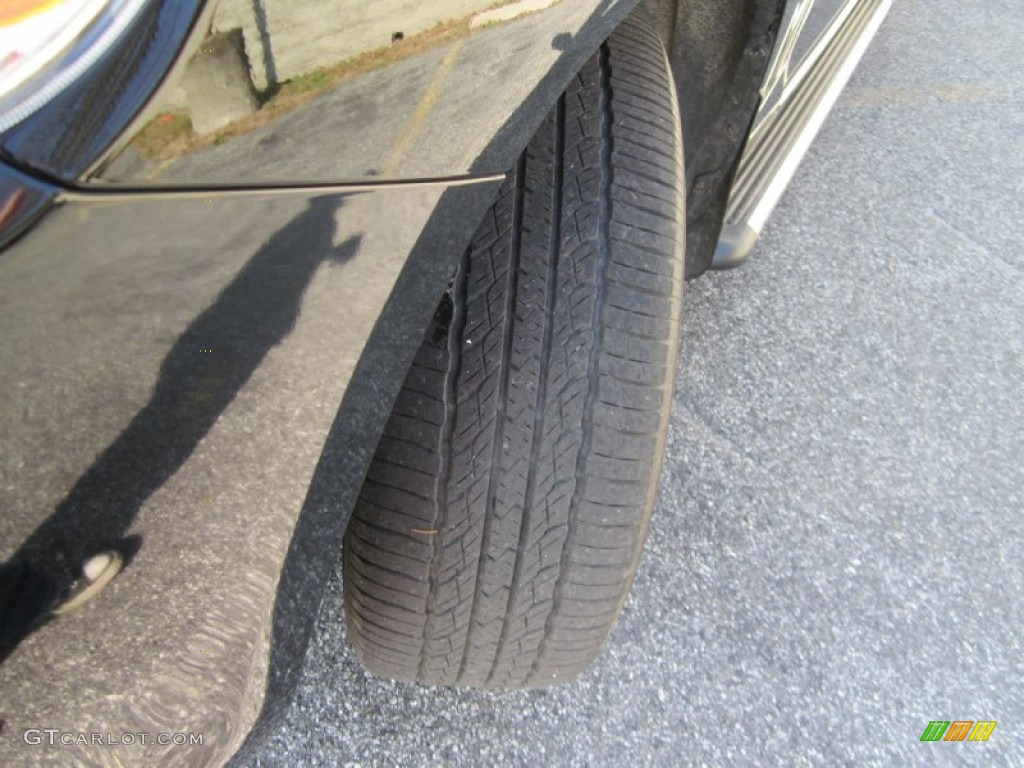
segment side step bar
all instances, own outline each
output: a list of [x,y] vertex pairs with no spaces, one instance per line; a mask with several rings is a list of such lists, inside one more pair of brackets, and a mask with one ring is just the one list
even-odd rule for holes
[[725,221],[711,266],[715,269],[727,269],[743,263],[751,252],[769,215],[792,178],[799,164],[892,5],[893,0],[850,0],[823,34],[788,82],[779,100],[753,129],[740,161],[727,206]]

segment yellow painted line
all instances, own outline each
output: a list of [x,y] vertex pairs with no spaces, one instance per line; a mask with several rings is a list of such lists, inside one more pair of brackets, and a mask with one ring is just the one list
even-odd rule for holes
[[952,83],[913,87],[886,86],[878,87],[848,87],[839,98],[838,107],[911,107],[932,104],[970,104],[1007,102],[1014,98],[1013,90],[1007,87],[993,87]]
[[442,60],[429,86],[420,101],[414,113],[400,134],[382,171],[382,175],[386,177],[395,174],[398,170],[416,136],[422,128],[440,96],[442,88],[452,69],[465,41],[460,40],[454,43]]

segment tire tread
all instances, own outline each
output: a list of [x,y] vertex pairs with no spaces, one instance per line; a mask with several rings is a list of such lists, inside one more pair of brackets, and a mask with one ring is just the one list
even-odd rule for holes
[[510,174],[461,263],[451,288],[437,311],[397,400],[345,537],[344,586],[349,637],[367,667],[388,677],[440,684],[503,688],[543,685],[574,677],[596,656],[621,609],[638,563],[653,504],[674,374],[682,280],[683,232],[681,139],[672,83],[660,41],[639,13],[628,18],[571,83]]

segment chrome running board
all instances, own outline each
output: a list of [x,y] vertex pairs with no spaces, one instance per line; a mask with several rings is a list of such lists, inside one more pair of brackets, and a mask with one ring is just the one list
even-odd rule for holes
[[727,205],[725,221],[711,266],[715,269],[726,269],[743,263],[751,252],[769,215],[792,178],[799,164],[892,5],[892,0],[850,0],[837,15],[787,82],[785,89],[773,107],[755,124],[741,158]]

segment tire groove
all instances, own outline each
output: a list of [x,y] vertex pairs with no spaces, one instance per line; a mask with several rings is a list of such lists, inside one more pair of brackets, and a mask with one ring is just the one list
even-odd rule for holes
[[474,589],[462,659],[456,677],[459,681],[464,675],[473,645],[472,641],[480,602],[481,584],[497,499],[499,473],[507,405],[511,354],[514,339],[516,302],[518,291],[518,276],[522,247],[526,168],[526,151],[519,158],[515,174],[513,208],[509,262],[507,268],[503,343],[499,363],[500,368],[496,415],[494,419],[494,432],[481,544],[474,579]]
[[[435,517],[434,530],[444,530],[447,508],[448,484],[451,478],[451,468],[453,457],[452,435],[455,429],[456,407],[455,394],[458,377],[461,372],[461,356],[462,334],[465,318],[465,301],[468,284],[470,251],[468,248],[459,263],[452,289],[452,315],[448,332],[448,370],[445,377],[444,400],[444,419],[438,437],[438,452],[441,457],[441,464],[435,483]],[[441,563],[444,548],[441,535],[431,537],[431,556],[428,578],[427,606],[417,673],[420,679],[424,679],[424,673],[430,657],[430,633],[435,615]]]
[[601,317],[605,291],[603,276],[610,261],[613,177],[612,157],[614,152],[614,139],[612,129],[614,122],[612,99],[610,52],[607,41],[600,47],[599,60],[601,130],[601,173],[599,185],[599,219],[600,224],[595,272],[595,295],[591,324],[593,336],[588,363],[588,385],[583,408],[581,444],[576,463],[576,481],[567,517],[567,534],[562,543],[559,568],[550,607],[544,625],[544,631],[535,657],[526,680],[533,681],[544,658],[554,629],[554,619],[563,601],[564,580],[571,561],[570,557],[574,539],[573,520],[578,517],[586,486],[586,462],[593,436],[593,406],[597,396],[597,372],[599,364],[602,336]]
[[522,578],[523,555],[530,528],[530,521],[537,481],[536,473],[542,441],[539,437],[544,434],[544,418],[547,401],[547,380],[553,343],[555,302],[557,297],[557,278],[561,241],[561,229],[563,200],[566,100],[564,93],[558,100],[555,110],[554,166],[552,172],[552,182],[547,271],[545,277],[545,298],[541,347],[538,366],[538,391],[533,424],[530,460],[527,467],[526,486],[520,524],[520,532],[511,585],[508,592],[501,632],[493,661],[486,679],[486,685],[492,682],[508,639],[509,627],[509,608],[520,587]]

